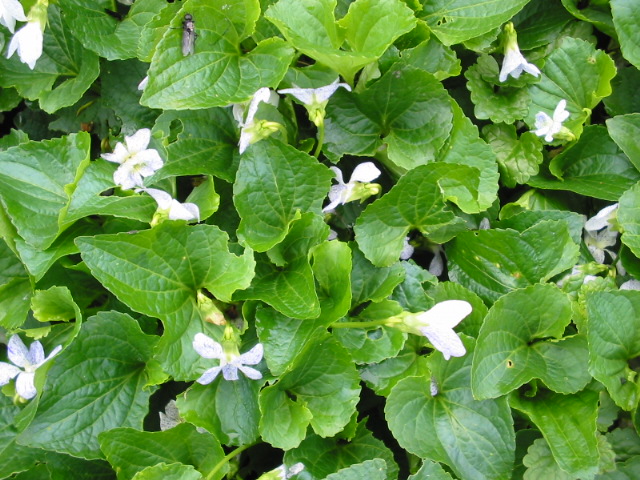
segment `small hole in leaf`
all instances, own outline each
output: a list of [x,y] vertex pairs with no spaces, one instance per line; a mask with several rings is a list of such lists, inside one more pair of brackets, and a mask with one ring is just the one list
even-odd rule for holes
[[514,364],[509,358],[506,363],[507,367],[507,368],[511,368],[515,365]]
[[374,330],[367,331],[367,337],[372,340],[377,340],[381,338],[383,333],[381,328],[377,328]]

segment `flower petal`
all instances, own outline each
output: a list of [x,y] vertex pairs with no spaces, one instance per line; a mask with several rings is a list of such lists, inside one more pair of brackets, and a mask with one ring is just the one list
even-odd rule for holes
[[29,351],[19,336],[20,335],[13,335],[10,339],[7,345],[8,350],[7,353],[9,360],[15,365],[24,368],[28,367],[32,365],[30,353]]
[[168,218],[171,220],[183,220],[188,221],[195,220],[199,220],[199,208],[196,204],[190,203],[181,203],[176,200],[172,200],[171,206],[170,206]]
[[238,372],[238,366],[235,365],[231,363],[227,364],[222,367],[222,371],[224,379],[230,381],[235,381],[239,379]]
[[238,368],[241,371],[249,378],[253,380],[258,380],[262,378],[262,373],[259,371],[253,368],[242,365],[238,366]]
[[129,157],[129,153],[124,144],[119,142],[116,145],[112,153],[106,153],[101,155],[102,158],[108,161],[116,163],[121,164]]
[[45,361],[44,349],[42,345],[39,341],[35,341],[31,343],[29,350],[29,360],[32,365],[37,367]]
[[217,376],[222,369],[220,366],[216,366],[209,369],[202,374],[196,381],[197,382],[203,385],[206,385],[214,381]]
[[614,215],[617,208],[619,204],[615,203],[604,208],[599,211],[595,216],[590,218],[585,224],[584,229],[591,232],[596,231],[609,226],[609,221]]
[[28,400],[36,396],[37,392],[34,383],[35,372],[21,372],[18,376],[16,380],[16,386],[15,386],[17,394],[23,398]]
[[451,357],[460,357],[466,355],[466,350],[462,342],[456,333],[450,328],[440,325],[438,326],[431,326],[419,328],[425,337],[426,336],[433,346],[436,349],[443,353],[445,360],[447,360]]
[[201,356],[205,358],[221,359],[223,356],[223,349],[221,345],[206,335],[202,333],[197,333],[194,337],[193,343],[193,347],[196,352]]
[[372,181],[380,176],[381,172],[375,165],[373,162],[365,162],[358,165],[354,170],[350,178],[349,183],[358,182],[368,183]]
[[18,374],[22,372],[19,368],[11,364],[4,362],[0,362],[0,386],[6,385],[11,379],[15,378]]
[[472,307],[470,303],[462,300],[447,300],[438,303],[428,311],[418,315],[421,324],[431,327],[450,329],[457,325],[467,316],[471,313]]
[[147,147],[150,141],[151,135],[151,130],[147,128],[143,128],[134,133],[132,136],[125,136],[125,143],[128,150],[130,154],[133,154],[144,151]]
[[152,188],[143,188],[139,189],[149,194],[156,202],[161,210],[168,210],[171,206],[173,200],[170,194],[161,190]]
[[243,365],[256,365],[262,360],[264,351],[262,343],[257,343],[252,349],[245,353],[239,356],[238,359],[239,363]]

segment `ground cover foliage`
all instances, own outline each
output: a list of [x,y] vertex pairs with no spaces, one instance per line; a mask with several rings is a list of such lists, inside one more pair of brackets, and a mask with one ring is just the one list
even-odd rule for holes
[[0,76],[4,134],[0,141],[0,315],[3,345],[0,373],[0,478],[33,479],[413,479],[640,479],[639,400],[640,290],[640,4],[635,0],[245,0],[25,1],[23,16],[11,0],[2,0]]

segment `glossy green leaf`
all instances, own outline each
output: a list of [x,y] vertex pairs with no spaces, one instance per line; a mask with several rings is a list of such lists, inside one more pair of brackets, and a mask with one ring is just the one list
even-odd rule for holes
[[221,444],[238,446],[255,443],[259,436],[258,427],[260,416],[258,405],[258,395],[262,382],[249,379],[240,372],[238,381],[227,381],[220,375],[212,384],[202,385],[195,383],[181,396],[176,401],[181,416],[186,420],[211,432]]
[[8,214],[18,233],[25,241],[42,250],[50,246],[61,232],[60,219],[64,218],[65,210],[69,203],[69,197],[89,162],[90,139],[88,134],[80,133],[52,140],[40,142],[29,142],[0,152],[0,196]]
[[10,329],[18,327],[25,321],[30,305],[30,300],[33,288],[27,272],[18,258],[11,250],[5,241],[0,239],[0,325],[6,328]]
[[635,95],[637,85],[640,80],[640,70],[632,66],[628,66],[624,68],[618,68],[618,72],[612,81],[611,84],[613,90],[610,96],[604,98],[603,102],[608,113],[613,116],[631,113],[640,113],[640,97]]
[[409,480],[453,480],[450,474],[445,471],[440,464],[429,460],[424,460],[421,469],[413,475],[409,476]]
[[[413,229],[418,229],[425,237],[444,227],[456,227],[461,224],[443,198],[440,182],[447,183],[459,172],[468,173],[469,168],[453,165],[439,163],[421,166],[410,171],[401,178],[391,191],[370,205],[358,219],[354,228],[359,248],[374,265],[382,267],[388,266],[397,261],[402,250],[405,236]],[[465,175],[460,175],[459,179],[464,182]],[[474,181],[466,175],[466,181]]]
[[507,21],[527,4],[529,0],[515,0],[506,5],[497,1],[486,2],[479,0],[456,0],[452,1],[442,0],[438,0],[430,2],[425,2],[419,16],[425,20],[435,35],[446,45],[456,44],[477,37],[490,31]]
[[542,176],[531,178],[528,182],[532,187],[571,191],[601,199],[615,201],[629,188],[640,179],[640,173],[611,138],[603,126],[587,126],[578,142],[555,157],[550,164],[550,171],[558,179],[548,179]]
[[626,410],[632,410],[636,407],[640,398],[640,389],[635,372],[629,365],[629,361],[640,354],[640,336],[638,332],[638,324],[640,320],[640,293],[633,291],[619,291],[615,292],[590,292],[586,297],[587,321],[587,337],[589,341],[589,372],[598,380],[605,385],[611,397],[617,405]]
[[[260,7],[258,0],[226,0],[228,1],[207,4],[186,2],[171,22],[157,46],[148,72],[149,80],[140,102],[148,107],[178,110],[208,108],[246,101],[261,87],[275,87],[283,77],[294,53],[293,49],[280,38],[273,37],[262,41],[247,54],[243,54],[240,45],[253,31]],[[181,49],[183,16],[187,13],[191,14],[196,26],[195,53],[184,56]]]
[[305,470],[316,478],[323,478],[349,466],[361,464],[370,460],[380,459],[386,463],[386,474],[383,478],[390,480],[396,479],[398,474],[398,468],[392,453],[381,440],[375,438],[362,422],[358,424],[355,434],[348,442],[337,437],[331,438],[322,438],[314,434],[309,434],[298,448],[288,451],[285,455],[285,462],[289,465],[299,462],[305,464]]
[[159,463],[159,464],[145,468],[137,473],[132,478],[132,480],[198,480],[202,478],[202,475],[190,465],[186,465],[175,463],[171,464]]
[[[334,435],[343,429],[354,413],[360,390],[358,374],[348,352],[334,339],[326,337],[318,342],[310,342],[276,384],[266,388],[278,390],[294,397],[296,403],[305,407],[311,415],[310,424],[315,432],[324,437]],[[286,404],[282,404],[282,409],[276,414],[284,415],[292,409]],[[274,416],[277,412],[271,412]]]
[[364,66],[377,60],[398,37],[412,30],[416,23],[413,13],[404,3],[398,0],[357,0],[351,4],[348,12],[343,18],[336,22],[334,14],[337,0],[316,0],[304,2],[293,0],[281,0],[268,7],[264,17],[277,26],[288,42],[301,52],[336,71],[349,83],[353,83],[354,76]]
[[610,9],[609,2],[591,2],[588,4],[582,4],[577,0],[562,0],[562,3],[569,13],[578,19],[592,24],[598,29],[615,38],[615,31]]
[[408,377],[396,384],[386,402],[385,413],[390,429],[402,447],[417,456],[447,464],[461,479],[510,479],[514,460],[515,438],[512,418],[506,398],[478,401],[473,398],[470,386],[471,362],[475,341],[465,336],[466,355],[446,361],[442,355],[434,355],[429,358],[432,378],[418,377]]
[[435,36],[431,36],[413,48],[408,48],[403,51],[402,60],[412,66],[426,71],[432,74],[436,79],[441,81],[447,78],[458,75],[461,70],[461,62],[457,57],[455,51],[448,47],[443,45]]
[[578,478],[591,478],[598,470],[599,458],[596,431],[596,423],[598,400],[598,394],[590,390],[585,390],[576,394],[570,395],[562,395],[546,391],[537,395],[533,398],[522,396],[512,395],[509,400],[510,405],[526,414],[542,433],[549,446],[558,465],[566,472]]
[[488,302],[494,302],[502,295],[516,289],[542,282],[572,267],[578,257],[579,247],[572,241],[566,221],[542,221],[522,232],[509,229],[501,230],[496,229],[467,232],[458,235],[447,248],[447,256],[449,260],[449,275],[452,280],[460,283]]
[[638,68],[640,68],[640,38],[637,26],[640,22],[640,4],[631,0],[611,0],[611,10],[613,18],[613,22],[617,33],[623,55],[627,60]]
[[613,61],[607,54],[600,50],[596,50],[593,45],[583,40],[565,37],[561,45],[548,56],[543,67],[540,81],[529,87],[532,102],[529,111],[527,122],[532,129],[534,128],[534,118],[537,113],[542,111],[550,116],[562,98],[567,101],[567,106],[570,116],[563,125],[569,129],[578,137],[582,132],[582,125],[590,116],[591,110],[599,103],[602,98],[611,94],[611,79],[616,75],[616,69]]
[[36,319],[41,322],[53,321],[66,322],[79,316],[79,308],[73,300],[71,293],[68,288],[56,286],[46,290],[37,290],[31,300],[31,308]]
[[531,132],[525,132],[518,138],[515,127],[511,125],[489,125],[483,128],[483,134],[497,157],[501,180],[505,186],[512,188],[519,184],[523,184],[538,173],[540,164],[543,160],[540,140]]
[[55,450],[90,459],[103,457],[98,445],[98,434],[116,427],[125,426],[140,428],[148,409],[149,397],[153,390],[142,390],[146,381],[145,364],[150,358],[156,339],[143,333],[135,320],[127,315],[115,312],[102,312],[84,322],[77,339],[55,358],[47,376],[47,381],[33,420],[18,439],[21,444]]
[[329,189],[330,181],[333,175],[326,167],[319,165],[314,158],[290,146],[274,140],[267,139],[254,144],[243,154],[234,185],[234,203],[242,220],[237,234],[249,246],[259,252],[268,250],[284,239],[293,221],[300,218],[300,214],[309,211],[320,214],[321,204]]
[[275,386],[271,386],[262,390],[259,399],[260,409],[262,414],[260,422],[260,432],[263,440],[275,447],[287,450],[297,447],[305,438],[307,430],[313,415],[304,404],[296,402],[290,398],[287,392],[281,390]]
[[571,320],[571,303],[568,296],[554,285],[538,284],[523,289],[515,290],[499,298],[489,311],[478,336],[478,345],[474,353],[472,373],[472,386],[474,397],[478,399],[495,398],[506,394],[537,377],[553,391],[560,393],[574,393],[584,388],[591,379],[586,367],[589,355],[586,338],[580,335],[563,338],[563,332]]
[[527,453],[523,459],[523,464],[527,467],[526,472],[527,478],[533,480],[542,480],[550,478],[557,480],[574,480],[575,476],[568,473],[561,469],[556,462],[548,445],[544,438],[537,438],[529,448]]
[[[195,298],[196,291],[204,287],[222,301],[228,301],[235,290],[247,287],[253,276],[254,263],[251,250],[247,249],[241,257],[228,252],[228,235],[212,225],[185,226],[183,222],[166,221],[152,229],[136,233],[127,233],[81,238],[77,240],[83,259],[96,277],[125,303],[135,310],[150,316],[169,315],[177,311],[186,303]],[[145,292],[144,296],[139,294],[140,289]]]
[[572,16],[568,13],[559,0],[547,2],[529,2],[513,19],[517,33],[519,48],[524,51],[528,50],[551,43],[556,40],[558,35],[565,26],[572,20]]
[[617,219],[623,231],[622,237],[622,241],[633,253],[636,257],[640,258],[640,226],[638,223],[638,215],[640,215],[640,183],[638,183],[624,193],[620,198]]
[[352,259],[351,284],[352,306],[357,306],[365,302],[370,300],[378,302],[389,296],[393,291],[405,278],[405,273],[401,263],[395,263],[388,267],[376,267],[366,258],[356,244],[351,244],[353,260]]
[[606,121],[608,131],[610,136],[623,151],[639,172],[640,170],[640,148],[635,141],[640,133],[640,114],[630,114],[628,115],[621,115],[611,118]]
[[[405,65],[399,65],[391,69],[380,79],[359,94],[352,94],[342,91],[336,92],[327,108],[325,151],[336,159],[346,154],[361,155],[371,155],[384,144],[392,167],[402,172],[433,161],[450,133],[452,115],[450,98],[440,83],[426,71]],[[397,96],[394,91],[405,91],[407,95]]]
[[20,411],[18,407],[13,404],[10,398],[3,395],[0,399],[0,475],[4,478],[8,478],[11,474],[28,470],[42,458],[43,449],[26,447],[16,443],[16,437],[17,433],[13,423],[15,415]]
[[[220,445],[214,437],[206,433],[199,433],[193,425],[182,423],[169,430],[158,432],[148,432],[140,431],[130,428],[117,428],[101,433],[99,439],[101,450],[122,479],[130,478],[143,469],[162,463],[170,464],[177,463],[194,466],[201,474],[208,475],[215,465],[224,457],[224,453]],[[218,474],[210,478],[221,479],[225,472],[221,470]]]
[[328,325],[345,315],[350,308],[352,297],[351,288],[352,254],[351,250],[347,244],[340,242],[324,242],[316,247],[313,251],[313,272],[317,285],[317,292],[321,309],[320,318],[323,324]]

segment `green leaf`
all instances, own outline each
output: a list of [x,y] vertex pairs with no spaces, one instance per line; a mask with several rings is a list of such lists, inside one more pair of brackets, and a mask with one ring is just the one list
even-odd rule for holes
[[465,75],[468,81],[467,88],[471,93],[471,98],[475,106],[474,111],[475,116],[480,119],[489,119],[496,123],[511,123],[524,118],[527,114],[530,102],[530,97],[527,89],[502,84],[499,80],[499,74],[500,68],[497,62],[492,56],[483,55],[478,58],[477,63],[466,70]]
[[553,158],[550,164],[550,171],[558,179],[548,179],[542,176],[531,178],[527,183],[533,187],[560,190],[566,190],[589,196],[606,200],[616,201],[623,193],[640,179],[640,174],[623,152],[609,136],[605,127],[598,125],[585,127],[584,133],[576,143]]
[[67,31],[58,6],[50,5],[48,9],[47,27],[45,31],[42,56],[38,59],[34,72],[26,65],[20,62],[16,53],[11,59],[0,64],[0,85],[7,87],[15,87],[22,96],[31,100],[38,100],[41,108],[50,114],[64,107],[74,105],[95,81],[99,74],[99,60],[97,55],[85,49],[83,45]]
[[486,125],[482,131],[484,136],[495,153],[497,158],[502,183],[509,188],[513,188],[519,184],[524,184],[539,172],[539,165],[543,159],[541,148],[542,144],[536,135],[531,132],[524,132],[519,139],[514,125]]
[[635,141],[640,133],[640,114],[636,113],[637,114],[621,115],[611,118],[606,121],[607,127],[609,134],[618,146],[622,149],[636,169],[640,171],[640,148]]
[[618,68],[618,73],[611,83],[612,89],[612,94],[603,100],[607,111],[611,116],[628,114],[629,113],[640,113],[640,96],[635,95],[637,85],[640,80],[640,70],[631,66],[624,68]]
[[[130,478],[143,469],[161,463],[171,464],[176,463],[194,466],[202,475],[208,475],[214,467],[225,455],[220,445],[214,437],[207,433],[199,433],[193,425],[182,423],[169,430],[158,432],[150,432],[140,431],[130,428],[117,428],[104,432],[99,435],[100,446],[108,461],[118,473],[118,477],[123,479]],[[221,479],[226,471],[222,470],[212,478]]]
[[195,298],[196,291],[204,287],[221,301],[229,301],[233,292],[248,286],[253,276],[254,261],[252,251],[248,248],[241,257],[228,252],[228,236],[217,227],[210,225],[187,226],[182,222],[167,221],[151,229],[133,234],[127,233],[78,238],[77,242],[83,259],[95,277],[121,300],[133,309],[150,316],[163,317],[173,314]]
[[57,139],[38,142],[27,142],[0,152],[0,196],[8,214],[18,233],[25,241],[37,248],[43,250],[50,246],[62,230],[60,223],[65,214],[65,209],[69,203],[69,197],[75,188],[84,170],[89,163],[89,155],[90,139],[88,134],[82,132]]
[[259,403],[261,412],[260,427],[260,433],[264,441],[277,448],[288,450],[296,447],[305,439],[307,430],[313,415],[306,406],[291,399],[287,393],[274,386],[263,389],[260,394]]
[[386,464],[386,480],[393,480],[398,478],[398,467],[394,460],[392,452],[366,428],[365,424],[362,422],[357,425],[357,429],[353,438],[348,441],[338,438],[321,438],[317,435],[313,434],[308,435],[298,448],[285,452],[285,463],[289,465],[301,462],[305,465],[305,470],[316,478],[324,478],[340,470],[353,465],[357,465],[371,460],[382,459]]
[[545,391],[532,398],[514,395],[510,396],[509,402],[512,407],[525,413],[540,430],[548,444],[555,459],[562,470],[579,478],[591,478],[598,470],[599,458],[596,431],[596,424],[598,401],[598,394],[589,389],[572,395],[563,395]]
[[60,354],[56,357],[48,373],[46,386],[40,399],[36,414],[29,426],[17,437],[21,444],[55,450],[90,459],[103,457],[98,445],[98,434],[116,427],[127,426],[141,429],[143,420],[147,412],[151,390],[143,391],[142,387],[146,382],[144,366],[151,356],[151,352],[156,339],[143,333],[135,320],[127,315],[115,312],[102,312],[84,322],[76,339]]
[[378,302],[388,297],[394,290],[405,278],[405,272],[402,265],[398,262],[394,263],[388,267],[376,267],[367,259],[355,243],[351,243],[352,254],[351,287],[352,302],[351,306],[355,307],[370,300],[376,302]]
[[495,398],[506,394],[535,378],[539,379],[552,390],[559,393],[574,393],[584,388],[591,378],[586,368],[588,353],[586,337],[579,335],[563,338],[564,329],[571,321],[571,303],[568,296],[553,284],[540,284],[513,291],[499,298],[490,309],[480,330],[472,367],[472,386],[474,397],[478,399]]
[[554,1],[552,2],[529,2],[513,19],[517,33],[518,43],[521,50],[525,51],[549,44],[556,41],[562,30],[565,26],[571,22],[572,17],[563,6],[560,1]]
[[408,48],[402,51],[402,61],[412,66],[426,71],[434,76],[437,80],[441,81],[447,78],[459,75],[461,71],[461,62],[457,57],[455,51],[448,47],[443,45],[435,36],[430,36],[413,48]]
[[23,265],[4,240],[0,239],[0,325],[8,329],[13,329],[19,327],[25,320],[30,307],[30,301],[33,291],[32,283]]
[[313,272],[317,285],[317,292],[321,310],[320,318],[325,326],[330,324],[347,314],[351,306],[352,294],[351,276],[352,268],[352,252],[347,244],[339,241],[330,241],[318,245],[313,251]]
[[425,3],[420,13],[420,18],[424,19],[432,31],[440,40],[445,45],[457,44],[484,34],[498,27],[511,18],[527,4],[529,0],[514,0],[507,5],[495,0],[488,2],[480,0],[436,0]]
[[113,480],[114,473],[107,461],[98,460],[88,461],[84,459],[48,451],[44,458],[47,469],[50,474],[50,480],[65,480],[69,478],[74,478],[74,480]]
[[29,469],[41,460],[44,451],[40,449],[26,447],[16,443],[16,432],[13,423],[15,415],[20,411],[19,407],[15,406],[9,397],[2,395],[0,398],[0,476],[5,479],[14,473],[25,471]]
[[457,177],[453,177],[448,181],[441,182],[441,187],[446,198],[454,203],[466,213],[477,213],[488,209],[496,199],[497,195],[499,175],[497,170],[496,157],[489,145],[479,138],[478,129],[462,111],[456,102],[452,102],[454,116],[452,133],[441,151],[438,160],[444,163],[459,165],[467,165],[474,170],[468,170],[468,177],[461,181]]
[[176,463],[170,464],[161,463],[153,466],[147,467],[135,474],[132,480],[198,480],[203,478],[202,475],[191,466]]
[[53,321],[66,322],[80,316],[80,312],[72,297],[71,293],[67,287],[54,286],[47,290],[36,290],[34,295],[31,300],[31,308],[36,319],[41,322],[48,322]]
[[[149,80],[140,102],[147,107],[178,110],[208,108],[246,101],[261,87],[276,87],[283,77],[294,55],[294,50],[281,39],[274,37],[259,42],[255,48],[245,55],[240,44],[253,32],[260,9],[258,0],[229,0],[221,4],[217,3],[205,4],[194,2],[186,2],[172,21],[157,46],[148,72]],[[181,47],[183,17],[187,13],[191,14],[196,26],[195,54],[184,56]]]
[[493,223],[493,227],[501,229],[514,229],[522,232],[542,221],[551,220],[563,221],[567,224],[571,238],[574,243],[578,244],[582,241],[583,229],[585,222],[585,216],[581,214],[567,210],[557,210],[542,208],[534,210],[523,210],[499,221]]
[[638,216],[640,213],[640,183],[637,183],[620,197],[617,219],[622,229],[622,235],[621,240],[633,253],[636,257],[640,258],[640,225],[638,225]]
[[[359,94],[353,94],[341,91],[335,93],[327,108],[325,150],[336,159],[346,154],[359,155],[373,155],[384,143],[388,149],[387,153],[392,168],[402,172],[433,161],[450,133],[452,115],[450,98],[439,81],[425,71],[410,66],[398,64],[391,69],[380,79]],[[397,90],[405,92],[402,96],[396,95]]]
[[627,60],[638,68],[640,68],[640,36],[637,27],[640,23],[640,5],[632,0],[611,0],[611,9],[613,21],[623,55]]
[[370,460],[344,468],[335,473],[328,475],[324,480],[359,480],[365,478],[372,480],[385,480],[387,467],[385,461],[381,459],[373,459],[375,460]]
[[[332,436],[339,432],[346,426],[354,412],[360,394],[359,376],[347,350],[335,340],[326,336],[320,340],[308,343],[303,351],[275,385],[268,387],[262,391],[277,390],[295,398],[295,403],[304,406],[311,415],[310,424],[315,432],[323,437]],[[285,415],[291,410],[287,404],[283,404],[283,409],[277,412],[271,412],[272,415]]]
[[[423,377],[408,377],[396,384],[386,401],[385,414],[391,431],[402,447],[408,451],[423,458],[448,464],[460,479],[510,479],[514,460],[515,440],[512,417],[506,398],[478,401],[473,399],[470,386],[471,362],[475,341],[467,337],[462,337],[468,352],[466,356],[444,360],[443,355],[433,355],[428,359],[431,370],[431,380]],[[434,383],[437,391],[432,395]]]
[[460,234],[448,245],[447,254],[449,261],[449,275],[452,280],[461,284],[477,294],[487,302],[494,302],[502,295],[516,289],[542,282],[572,267],[579,256],[579,247],[572,241],[567,223],[563,221],[542,221],[522,232],[518,232],[510,229],[501,230],[497,229],[465,232]]
[[[293,0],[281,0],[267,8],[265,16],[268,20],[277,26],[289,43],[302,53],[338,72],[348,83],[352,84],[356,73],[364,66],[377,60],[398,37],[412,30],[416,23],[412,10],[399,0],[357,0],[350,5],[348,13],[339,21],[335,20],[334,11],[336,7],[336,0],[316,0],[304,2]],[[346,41],[345,49],[340,49]]]
[[267,251],[285,238],[292,222],[300,217],[301,213],[309,211],[320,214],[321,204],[329,189],[332,173],[325,167],[317,163],[316,159],[290,146],[274,140],[266,139],[251,146],[242,156],[234,187],[234,203],[241,218],[237,236],[258,252]]
[[619,407],[629,411],[637,407],[640,397],[640,389],[635,372],[629,365],[629,361],[640,354],[640,336],[638,332],[640,317],[640,293],[633,291],[617,291],[613,292],[590,292],[586,297],[587,323],[587,336],[589,343],[589,372],[598,380],[605,385],[611,397]]
[[423,460],[422,467],[413,475],[409,476],[408,480],[453,480],[450,474],[445,471],[440,464],[429,460]]
[[458,283],[450,282],[440,282],[427,291],[428,295],[433,299],[433,304],[431,304],[424,310],[427,310],[437,303],[447,300],[464,300],[470,303],[472,307],[472,312],[465,318],[463,322],[456,327],[457,331],[461,331],[467,335],[477,338],[480,329],[488,310],[481,298]]
[[536,480],[545,480],[551,478],[555,480],[574,480],[576,477],[560,469],[552,454],[547,442],[542,438],[537,438],[529,448],[527,453],[523,459],[523,463],[527,468],[526,473],[527,479]]
[[582,4],[577,0],[562,0],[562,3],[569,13],[580,20],[591,23],[597,28],[608,35],[615,38],[616,34],[611,16],[611,10],[608,2],[591,2],[588,4]]
[[239,446],[255,443],[259,436],[258,425],[260,414],[258,406],[258,395],[262,382],[249,379],[243,375],[236,381],[227,381],[220,375],[214,382],[208,385],[193,384],[176,402],[181,415],[186,420],[211,432],[221,444]]
[[468,167],[439,163],[420,166],[406,173],[386,195],[369,205],[358,219],[354,229],[359,248],[375,266],[386,267],[397,261],[402,250],[405,236],[415,227],[426,237],[444,227],[460,225],[460,221],[445,202],[441,190],[440,183],[447,183],[458,171],[468,173]]
[[527,121],[528,125],[533,129],[535,122],[535,115],[539,112],[545,112],[550,115],[562,99],[567,101],[567,109],[570,113],[570,117],[562,124],[579,137],[582,131],[582,125],[590,116],[592,109],[599,103],[602,98],[611,94],[610,82],[616,73],[615,63],[607,54],[600,50],[596,50],[593,45],[583,40],[565,37],[561,45],[548,56],[544,65],[540,81],[530,86],[531,104]]

